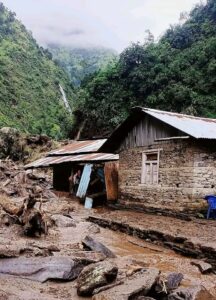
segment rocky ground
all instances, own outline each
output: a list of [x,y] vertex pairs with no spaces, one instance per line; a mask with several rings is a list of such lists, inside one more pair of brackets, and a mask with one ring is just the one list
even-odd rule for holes
[[[7,159],[0,162],[0,299],[18,300],[47,299],[82,299],[105,300],[137,299],[176,300],[186,299],[206,300],[216,299],[215,248],[216,239],[213,233],[216,228],[215,221],[197,220],[185,221],[167,217],[126,211],[116,211],[103,207],[87,210],[79,203],[77,199],[69,198],[67,193],[56,193],[52,190],[51,179],[49,172],[25,171],[22,164]],[[28,199],[34,199],[33,207],[29,207]],[[40,230],[42,221],[46,230]]]
[[[48,234],[40,237],[27,237],[23,235],[22,227],[16,224],[8,226],[0,225],[0,256],[5,258],[0,258],[0,274],[3,266],[2,261],[7,263],[7,269],[15,258],[20,260],[21,266],[12,267],[13,275],[4,274],[0,275],[0,299],[90,299],[85,295],[86,288],[94,291],[95,285],[89,287],[86,277],[95,278],[91,273],[96,267],[97,272],[106,272],[111,275],[112,281],[122,283],[107,290],[94,295],[94,299],[139,299],[130,297],[126,294],[140,288],[153,285],[160,271],[160,277],[166,281],[167,276],[171,273],[183,274],[183,278],[180,284],[181,288],[203,286],[211,293],[212,297],[208,294],[204,294],[203,298],[171,298],[168,299],[216,299],[216,275],[212,273],[202,274],[197,266],[190,264],[199,260],[183,257],[171,250],[123,233],[100,227],[85,220],[91,215],[97,217],[108,213],[104,207],[92,210],[86,210],[74,199],[70,199],[63,196],[51,198],[48,202],[43,203],[43,209],[49,218],[56,222],[48,230]],[[32,263],[40,265],[40,272],[33,270],[41,276],[41,262],[45,270],[46,263],[45,259],[67,258],[71,260],[75,259],[83,264],[88,264],[86,272],[81,278],[69,281],[59,280],[40,282],[34,279],[22,260],[27,258]],[[104,250],[102,255],[99,251],[98,247],[89,252],[82,242],[86,236],[90,236],[110,249],[115,257],[106,257]],[[56,274],[56,270],[65,265],[62,261],[60,265],[53,261],[54,269],[49,266],[49,271],[57,276],[63,275]],[[104,285],[111,284],[102,273],[99,281]],[[101,261],[105,262],[98,271],[96,264]],[[84,291],[82,296],[77,296],[77,290]],[[48,271],[45,276],[50,276]],[[122,294],[127,295],[122,298]],[[96,293],[98,286],[96,284]]]

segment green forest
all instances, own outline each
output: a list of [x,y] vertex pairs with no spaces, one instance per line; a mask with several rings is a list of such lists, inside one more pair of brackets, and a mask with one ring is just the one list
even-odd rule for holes
[[85,77],[98,71],[105,68],[112,61],[117,61],[118,55],[114,50],[106,48],[98,47],[88,47],[84,48],[68,47],[64,47],[60,45],[53,45],[49,44],[48,47],[49,51],[52,53],[54,61],[66,71],[73,85],[76,87],[80,86],[81,82],[83,81]]
[[83,136],[104,134],[110,133],[129,113],[132,106],[141,106],[196,115],[216,118],[216,0],[208,0],[206,5],[200,4],[195,7],[190,13],[187,19],[183,25],[179,25],[171,26],[159,40],[154,42],[151,34],[144,44],[136,43],[132,44],[121,53],[118,61],[111,64],[105,69],[99,71],[93,76],[88,78],[82,82],[81,88],[77,94],[76,108],[78,117],[77,127],[82,120],[87,120],[85,128],[83,132]]
[[73,120],[72,116],[68,114],[63,104],[62,97],[59,87],[59,83],[63,87],[72,107],[73,106],[74,96],[73,90],[66,72],[53,62],[51,53],[39,46],[32,36],[27,30],[22,23],[15,18],[15,14],[6,9],[2,3],[0,3],[0,97],[0,127],[8,126],[16,128],[24,132],[37,133],[45,133],[55,138],[61,138],[67,136],[70,131]]
[[[73,138],[82,127],[81,137],[106,136],[127,117],[132,106],[141,106],[185,113],[199,116],[216,117],[216,0],[208,0],[206,4],[198,4],[190,13],[184,23],[170,26],[161,38],[155,42],[151,33],[144,43],[133,43],[119,55],[110,49],[100,48],[70,48],[50,45],[48,50],[39,46],[31,34],[20,21],[16,19],[15,14],[6,9],[2,3],[0,7],[0,127],[9,126],[31,133],[45,133],[56,139],[68,137]],[[59,84],[63,87],[72,110],[73,114],[68,113],[62,100]]]

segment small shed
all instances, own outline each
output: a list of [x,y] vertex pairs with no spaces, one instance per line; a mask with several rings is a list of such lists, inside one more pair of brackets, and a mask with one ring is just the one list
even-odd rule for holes
[[115,130],[107,141],[102,146],[100,151],[105,152],[119,153],[119,197],[118,204],[123,207],[155,212],[184,213],[195,213],[201,210],[205,207],[206,203],[202,198],[207,194],[216,194],[216,119],[201,118],[188,115],[145,108],[137,107],[131,110],[130,116]]
[[[55,150],[48,153],[47,156],[37,160],[25,166],[26,169],[47,168],[53,168],[53,188],[58,191],[69,191],[70,187],[69,177],[73,176],[78,170],[83,171],[87,165],[91,168],[90,176],[93,170],[101,169],[104,176],[104,183],[106,184],[107,196],[108,200],[116,200],[118,195],[117,196],[118,184],[118,160],[119,156],[117,154],[103,153],[99,152],[99,150],[106,141],[106,139],[99,139],[101,140],[96,140],[74,141],[60,148]],[[84,179],[82,181],[82,185],[85,185],[86,191],[87,189],[86,182],[84,176],[86,176],[85,174],[81,174]],[[115,176],[112,176],[114,172]]]

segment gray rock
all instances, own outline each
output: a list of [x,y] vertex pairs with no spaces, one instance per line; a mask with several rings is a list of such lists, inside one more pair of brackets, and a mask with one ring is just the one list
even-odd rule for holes
[[82,241],[83,244],[87,249],[101,253],[102,253],[107,257],[111,258],[115,258],[116,257],[114,253],[109,249],[101,243],[97,241],[91,237],[90,236],[86,236]]
[[68,281],[76,279],[82,270],[84,266],[89,262],[85,261],[85,265],[84,263],[78,260],[73,260],[68,257],[41,257],[39,258],[20,258],[4,259],[0,260],[0,274],[6,274],[28,279],[41,282],[44,282],[50,279],[56,279],[61,280]]
[[197,266],[202,274],[204,274],[212,272],[213,268],[212,265],[203,261],[193,261],[192,260],[191,265],[193,265]]
[[92,234],[95,234],[100,233],[100,227],[96,224],[91,224],[88,228],[88,232]]
[[168,299],[169,300],[214,300],[215,298],[202,286],[193,286],[195,287],[184,288],[180,288],[169,294]]
[[93,293],[94,289],[96,289],[112,282],[116,279],[118,271],[118,268],[113,264],[109,262],[105,261],[104,262],[100,262],[95,264],[90,265],[84,268],[80,274],[77,281],[77,292],[79,296],[91,296]]
[[55,214],[57,215],[52,215],[51,219],[53,220],[58,227],[76,227],[76,225],[73,219],[69,217],[63,216],[65,215]]
[[152,287],[155,283],[160,273],[158,269],[154,268],[149,268],[133,275],[133,276],[127,278],[123,284],[114,287],[110,289],[98,294],[93,296],[92,300],[120,300],[137,299],[139,295],[140,296],[146,296]]
[[163,278],[159,278],[156,284],[155,289],[156,292],[159,293],[165,292],[164,287],[164,283],[167,291],[169,292],[177,288],[180,284],[183,278],[183,274],[181,273],[171,272],[173,273],[169,273],[165,280]]

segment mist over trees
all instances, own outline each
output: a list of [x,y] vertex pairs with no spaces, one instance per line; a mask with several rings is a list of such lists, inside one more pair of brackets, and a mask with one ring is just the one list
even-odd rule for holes
[[208,0],[206,5],[202,4],[198,4],[191,12],[183,25],[178,24],[169,28],[157,43],[153,38],[146,40],[144,44],[139,43],[135,43],[131,45],[122,52],[118,61],[108,65],[107,68],[99,71],[93,76],[87,78],[82,82],[81,87],[77,95],[76,110],[76,114],[79,115],[77,128],[82,120],[87,120],[86,125],[83,132],[83,136],[106,134],[110,132],[128,115],[130,108],[136,105],[209,117],[216,117],[216,4],[215,0]]
[[[40,47],[23,24],[16,19],[15,14],[6,9],[2,3],[0,6],[0,127],[9,126],[31,133],[45,133],[55,138],[75,137],[82,127],[81,137],[108,136],[116,126],[120,124],[128,115],[132,106],[141,106],[216,118],[216,0],[208,0],[206,5],[199,4],[188,14],[181,14],[184,23],[171,26],[159,40],[155,41],[151,31],[146,31],[145,43],[133,43],[118,56],[113,50],[103,48],[81,49],[70,49],[53,45],[47,50]],[[59,84],[63,87],[73,112],[73,116],[69,115],[62,102],[62,96],[59,89]]]

